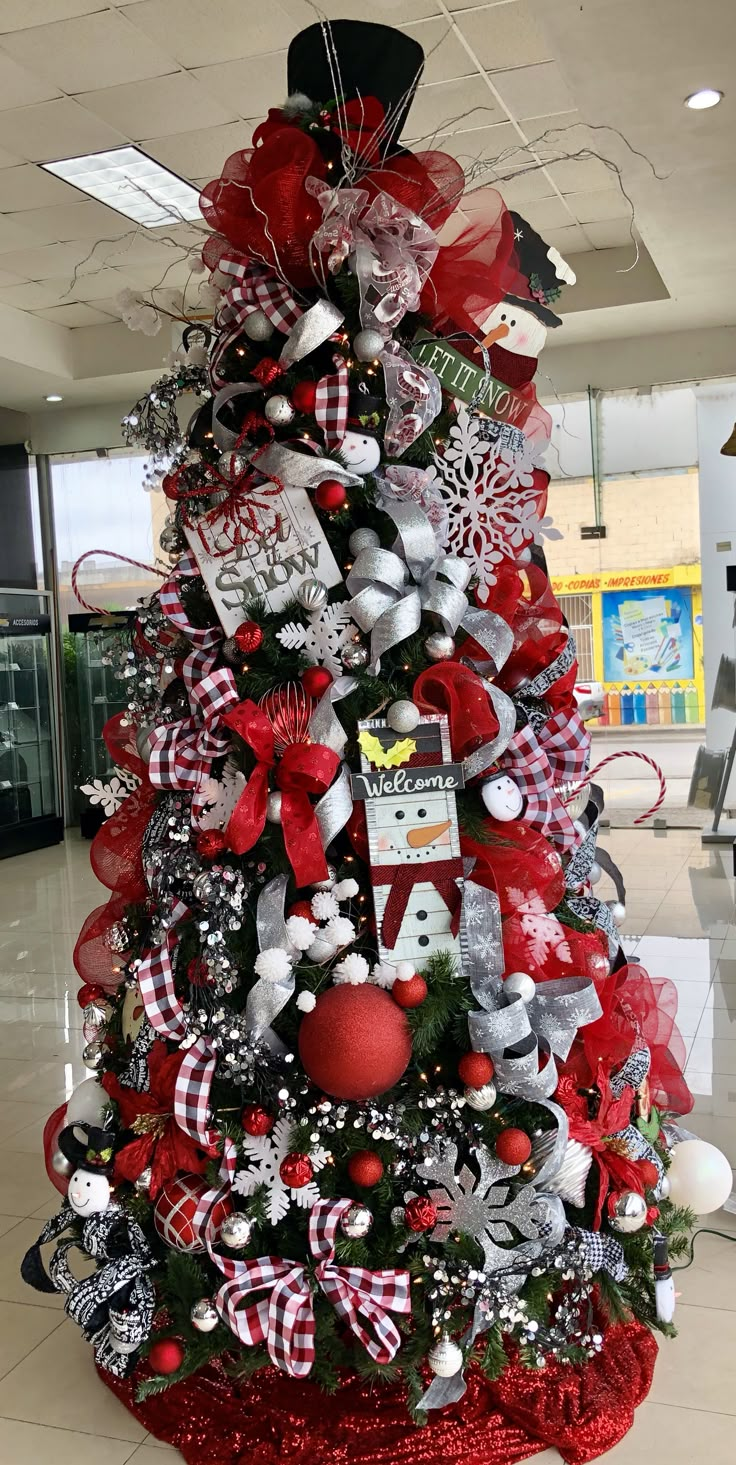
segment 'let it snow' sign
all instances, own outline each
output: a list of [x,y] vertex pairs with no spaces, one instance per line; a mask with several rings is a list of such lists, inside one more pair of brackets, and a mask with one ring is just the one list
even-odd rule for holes
[[529,414],[532,402],[475,366],[442,339],[424,338],[415,342],[410,351],[414,359],[434,372],[445,391],[487,413],[496,420],[521,428]]

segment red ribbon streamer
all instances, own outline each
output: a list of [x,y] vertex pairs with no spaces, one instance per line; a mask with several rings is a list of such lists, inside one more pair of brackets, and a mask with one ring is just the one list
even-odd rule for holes
[[461,858],[449,858],[414,866],[396,865],[373,867],[371,874],[372,883],[376,886],[389,884],[391,888],[382,921],[382,941],[388,949],[393,949],[398,938],[402,921],[414,886],[419,883],[431,883],[451,912],[451,932],[454,937],[458,934],[462,899],[460,888],[456,881],[463,876],[463,863]]

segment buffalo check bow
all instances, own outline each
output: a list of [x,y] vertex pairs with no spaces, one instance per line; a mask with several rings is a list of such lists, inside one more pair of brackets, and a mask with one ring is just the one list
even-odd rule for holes
[[589,756],[590,738],[577,712],[570,714],[558,711],[537,734],[527,725],[514,734],[500,760],[500,764],[514,779],[527,801],[526,821],[549,837],[564,850],[570,849],[578,841],[572,820],[555,790],[555,786],[563,782],[579,780],[585,773]]
[[261,309],[275,329],[285,334],[289,333],[303,313],[286,285],[267,267],[244,256],[232,254],[223,256],[218,265],[218,270],[232,281],[225,293],[218,314],[218,323],[223,329],[210,361],[209,371],[212,383],[217,387],[225,386],[227,379],[221,375],[220,366],[230,347],[241,336],[243,324],[254,311]]
[[327,449],[338,448],[344,437],[347,425],[349,394],[349,383],[348,372],[344,358],[336,352],[332,359],[336,369],[335,373],[322,376],[317,385],[314,413],[318,426],[322,429]]
[[[311,1285],[304,1264],[267,1255],[246,1262],[218,1256],[209,1244],[210,1255],[226,1279],[214,1301],[221,1318],[243,1343],[251,1347],[265,1342],[273,1364],[292,1377],[307,1377],[315,1360],[315,1326]],[[389,1363],[400,1347],[401,1336],[389,1313],[410,1314],[410,1273],[390,1268],[373,1272],[362,1267],[335,1265],[335,1238],[340,1217],[354,1204],[349,1198],[321,1200],[311,1209],[308,1236],[311,1254],[317,1264],[313,1276],[320,1289],[376,1362]],[[260,1293],[267,1293],[253,1301],[247,1300]]]

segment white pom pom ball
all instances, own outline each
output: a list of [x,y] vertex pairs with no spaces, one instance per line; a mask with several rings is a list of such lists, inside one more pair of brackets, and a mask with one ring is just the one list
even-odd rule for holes
[[271,981],[283,981],[289,974],[291,970],[291,964],[285,950],[275,947],[262,951],[255,960],[254,967],[257,975]]
[[358,953],[350,953],[334,968],[333,978],[336,984],[345,983],[357,986],[367,982],[370,972],[368,961]]
[[317,893],[312,897],[311,906],[312,912],[317,920],[329,921],[339,915],[338,899],[333,891],[322,891]]
[[316,998],[312,992],[306,991],[301,991],[297,997],[296,1001],[296,1005],[299,1011],[306,1013],[313,1011],[316,1006]]
[[416,969],[413,962],[402,960],[395,964],[395,975],[397,980],[402,981],[407,981],[412,979],[416,973]]
[[352,922],[347,917],[337,916],[330,920],[326,926],[324,934],[328,940],[332,940],[338,948],[349,944],[355,939],[356,930]]
[[305,917],[297,916],[289,916],[286,921],[286,931],[290,942],[300,951],[306,951],[311,945],[314,938],[314,926],[310,920]]
[[670,1198],[673,1204],[690,1208],[699,1215],[706,1215],[721,1208],[731,1193],[733,1186],[733,1172],[727,1157],[712,1144],[698,1139],[681,1141],[674,1147],[672,1161],[667,1174],[670,1187]]
[[338,901],[353,899],[359,894],[359,883],[354,879],[348,878],[337,883],[333,888],[333,894]]

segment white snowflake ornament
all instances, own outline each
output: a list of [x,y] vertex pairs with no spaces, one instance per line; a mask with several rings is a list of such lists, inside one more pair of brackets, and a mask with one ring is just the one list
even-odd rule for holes
[[344,601],[326,605],[323,610],[311,616],[306,625],[299,622],[289,622],[276,633],[276,637],[286,649],[303,651],[310,663],[322,665],[336,680],[343,672],[341,653],[351,645],[359,634],[358,628],[351,622],[349,601]]
[[140,783],[138,776],[131,771],[116,766],[108,777],[108,783],[97,777],[91,783],[80,786],[80,791],[87,795],[92,805],[101,805],[105,817],[109,818],[118,811],[127,797]]
[[225,763],[219,780],[212,777],[206,781],[203,790],[203,796],[206,806],[198,821],[199,827],[203,829],[221,830],[225,829],[246,785],[246,776],[229,757]]
[[[295,1126],[283,1117],[276,1122],[270,1134],[261,1136],[244,1135],[243,1150],[251,1168],[238,1171],[232,1183],[233,1190],[245,1197],[250,1197],[262,1186],[266,1191],[266,1218],[274,1226],[284,1218],[292,1202],[307,1211],[321,1199],[318,1185],[312,1180],[300,1188],[288,1187],[281,1178],[280,1167],[291,1150]],[[328,1159],[328,1151],[318,1146],[308,1152],[315,1173],[323,1168]]]

